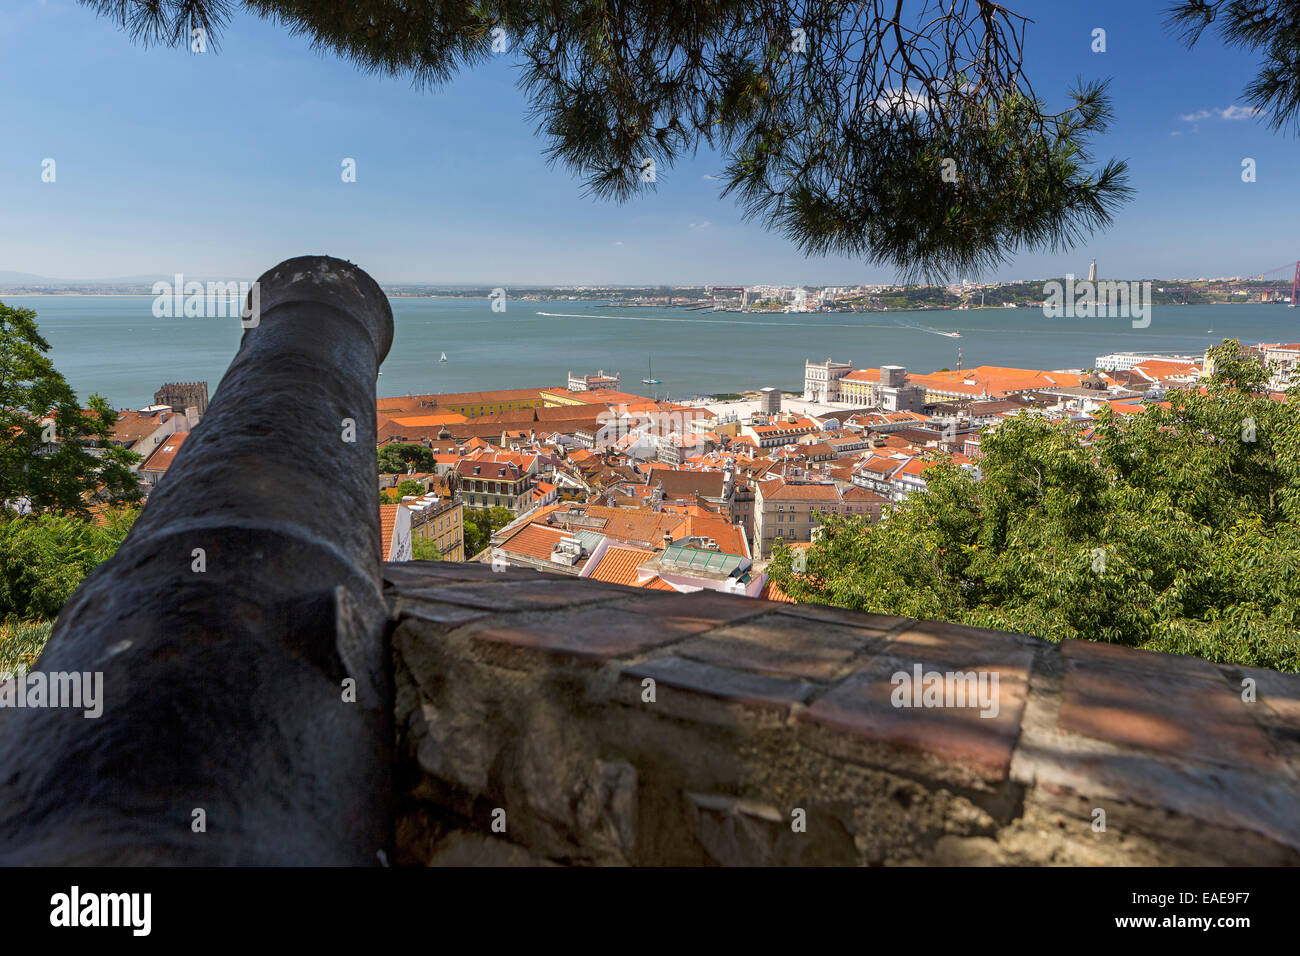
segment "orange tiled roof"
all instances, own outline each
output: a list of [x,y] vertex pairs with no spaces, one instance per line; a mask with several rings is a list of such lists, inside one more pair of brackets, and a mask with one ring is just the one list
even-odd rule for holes
[[397,415],[389,416],[389,420],[402,425],[415,426],[432,426],[461,423],[467,421],[466,416],[453,412],[444,412],[440,413],[417,415]]
[[476,459],[467,458],[458,462],[457,467],[458,474],[465,478],[488,479],[497,479],[514,481],[520,478],[522,474],[518,466],[510,462],[497,462],[487,459],[481,461]]
[[644,549],[621,546],[611,546],[606,549],[595,568],[587,575],[596,580],[609,583],[637,586],[639,582],[637,570],[654,552]]
[[1022,391],[1036,388],[1075,387],[1080,385],[1079,376],[1069,373],[990,366],[980,366],[969,370],[938,372],[921,375],[909,374],[907,382],[936,390],[978,396],[986,394],[999,397],[1009,392]]
[[797,603],[792,598],[779,588],[777,584],[772,580],[768,579],[759,594],[759,598],[766,600],[784,603]]
[[1199,366],[1191,362],[1183,362],[1160,360],[1149,360],[1133,366],[1133,369],[1149,379],[1155,380],[1159,379],[1193,375],[1199,372]]
[[1140,403],[1115,401],[1117,402],[1107,402],[1113,412],[1121,415],[1138,414],[1146,412],[1146,406]]
[[800,484],[788,483],[782,478],[776,478],[760,483],[759,487],[764,499],[791,500],[838,500],[840,495],[833,484]]
[[639,586],[649,590],[667,591],[675,593],[678,590],[657,575],[655,575]]
[[113,439],[128,447],[151,434],[159,427],[170,419],[174,413],[170,411],[162,412],[144,412],[129,410],[118,413],[117,421],[112,426]]
[[380,503],[381,530],[380,541],[380,561],[387,561],[391,555],[392,543],[398,512],[402,505],[398,503]]
[[380,412],[391,410],[407,411],[430,407],[457,404],[496,404],[512,401],[540,399],[540,392],[551,389],[526,388],[476,392],[431,394],[408,396],[386,397],[377,399],[377,407]]
[[514,554],[533,558],[539,560],[549,560],[558,541],[570,536],[569,532],[549,527],[543,524],[530,523],[524,525],[513,535],[501,544],[501,550]]
[[589,517],[604,519],[600,527],[589,528],[618,541],[637,542],[659,546],[665,533],[669,534],[675,539],[686,535],[686,520],[683,516],[651,512],[647,509],[632,509],[595,505],[574,506],[567,502],[557,505],[553,510],[558,523],[568,512],[581,510]]
[[188,436],[188,433],[175,433],[166,438],[161,446],[154,453],[140,469],[151,472],[165,472],[171,465],[176,455]]
[[687,514],[686,535],[714,539],[723,553],[734,554],[748,557],[749,553],[744,537],[740,528],[720,517],[695,514]]

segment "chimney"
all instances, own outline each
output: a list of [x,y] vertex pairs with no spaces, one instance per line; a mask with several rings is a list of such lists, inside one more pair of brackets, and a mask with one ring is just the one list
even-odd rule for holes
[[673,538],[669,532],[665,532],[662,537],[663,542],[663,546],[665,549],[671,546]]

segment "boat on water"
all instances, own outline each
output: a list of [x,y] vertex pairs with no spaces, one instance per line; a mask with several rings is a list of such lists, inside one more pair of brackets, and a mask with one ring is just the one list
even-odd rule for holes
[[446,364],[448,360],[445,352],[442,352],[440,356],[439,363],[442,364]]
[[662,384],[662,381],[653,377],[652,363],[648,358],[648,377],[641,380],[642,384],[653,385]]

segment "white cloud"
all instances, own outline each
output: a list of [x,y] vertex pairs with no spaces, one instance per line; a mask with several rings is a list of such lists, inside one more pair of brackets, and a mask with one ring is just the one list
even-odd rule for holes
[[1203,109],[1180,116],[1180,120],[1193,123],[1208,119],[1238,120],[1250,118],[1259,114],[1262,110],[1252,107],[1243,107],[1234,104],[1222,109]]
[[1252,107],[1241,107],[1233,105],[1221,111],[1221,117],[1226,120],[1232,120],[1250,118],[1259,114],[1262,110]]
[[718,181],[722,178],[715,175],[709,174],[705,174],[701,177],[703,180],[714,181]]
[[708,220],[698,223],[690,223],[689,228],[692,230],[703,230],[711,227],[712,223]]
[[887,91],[885,95],[877,99],[874,103],[875,108],[880,111],[889,112],[925,112],[931,110],[931,100],[927,94],[915,92],[905,89]]

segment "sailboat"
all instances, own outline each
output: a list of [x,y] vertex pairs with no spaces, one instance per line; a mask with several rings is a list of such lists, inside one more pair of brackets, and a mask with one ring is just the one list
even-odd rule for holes
[[445,352],[446,351],[442,352],[439,360],[440,364],[446,364],[448,360]]
[[642,384],[653,385],[662,384],[662,381],[654,378],[653,376],[652,363],[650,359],[648,359],[648,377],[642,380]]

